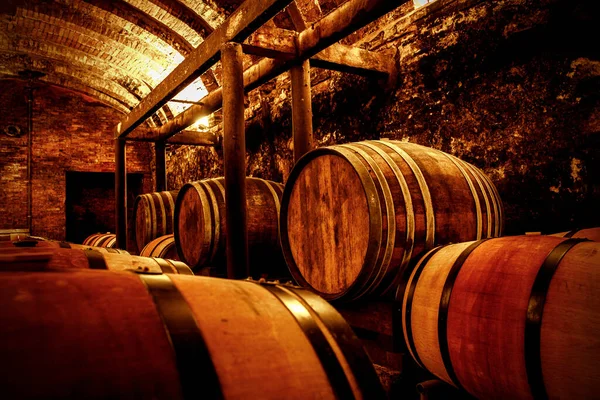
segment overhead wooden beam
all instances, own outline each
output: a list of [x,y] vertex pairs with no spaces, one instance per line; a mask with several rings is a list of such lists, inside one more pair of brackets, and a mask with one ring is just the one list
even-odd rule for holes
[[[395,72],[395,60],[391,51],[379,52],[374,52],[351,46],[335,43],[311,57],[311,65],[315,67],[364,75],[383,75]],[[244,44],[244,52],[255,55],[283,60],[292,60],[300,53],[297,45],[299,38],[299,34],[293,31],[277,28],[269,28],[263,27],[248,38]]]
[[205,146],[209,147],[212,146],[218,146],[222,143],[220,137],[211,132],[205,131],[190,131],[186,130],[179,133],[168,139],[167,142],[169,144],[186,145]]
[[247,38],[243,44],[243,49],[244,53],[259,56],[280,59],[291,59],[295,57],[297,48],[296,43],[298,33],[290,30],[273,27],[269,27],[263,26]]
[[304,59],[310,58],[320,52],[324,49],[337,42],[350,34],[363,27],[408,1],[409,0],[348,0],[330,13],[326,15],[317,22],[311,25],[299,34],[298,39],[298,50],[299,58]]
[[243,77],[243,58],[242,45],[235,43],[228,43],[223,46],[222,64],[223,68],[223,141],[226,217],[227,234],[226,241],[227,278],[238,279],[250,276],[248,253],[247,210],[246,195],[246,160]]
[[[278,60],[265,58],[246,70],[243,75],[244,83],[244,90],[248,92],[288,70],[293,66],[322,51],[338,40],[341,34],[348,34],[368,24],[394,8],[399,6],[409,0],[349,0],[337,9],[299,34],[298,38],[303,37],[303,44],[299,49],[299,53],[294,60]],[[191,125],[201,117],[209,115],[220,108],[222,103],[222,90],[218,89],[200,100],[203,104],[192,106],[158,129],[146,134],[136,135],[136,137],[144,137],[151,140],[163,140],[170,137]],[[334,49],[347,49],[343,51],[329,51],[327,60],[335,62],[335,57],[339,58],[338,62],[344,64],[344,68],[349,68],[350,63],[356,61],[355,57],[347,56],[360,53],[362,58],[367,59],[372,58],[376,60],[370,68],[381,68],[380,73],[389,73],[390,63],[389,54],[382,55],[348,46],[336,45]],[[356,62],[356,69],[365,68],[365,64]],[[345,24],[351,24],[354,29],[348,30]],[[381,63],[387,63],[385,68],[380,67]],[[343,13],[336,19],[335,14]]]
[[216,29],[195,49],[151,92],[117,125],[115,135],[122,138],[126,136],[162,106],[220,59],[221,46],[228,41],[241,42],[262,25],[289,4],[293,0],[246,0]]
[[306,29],[307,25],[303,15],[298,5],[298,1],[294,1],[288,6],[287,11],[289,16],[292,21],[292,23],[297,31],[302,31]]

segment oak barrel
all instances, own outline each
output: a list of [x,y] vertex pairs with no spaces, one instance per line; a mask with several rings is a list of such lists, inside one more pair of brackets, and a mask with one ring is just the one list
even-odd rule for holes
[[82,244],[85,245],[96,247],[114,248],[116,245],[116,235],[109,232],[104,233],[99,233],[93,234],[89,236],[84,240]]
[[35,271],[65,269],[89,269],[112,270],[137,270],[158,273],[184,274],[193,275],[191,269],[182,262],[166,259],[135,256],[128,253],[117,253],[106,251],[102,251],[97,248],[85,247],[79,248],[51,247],[44,244],[53,242],[41,242],[40,247],[23,248],[15,247],[11,248],[5,247],[0,247],[0,271]]
[[143,194],[136,197],[133,209],[133,219],[135,226],[133,231],[134,235],[134,241],[137,247],[139,253],[144,247],[147,244],[158,237],[173,233],[175,200],[178,194],[177,190],[173,191],[166,191]]
[[435,245],[498,236],[503,232],[503,206],[495,187],[483,172],[472,165],[444,152],[411,143],[384,140],[361,142],[320,148],[307,153],[294,167],[286,184],[282,200],[280,226],[283,253],[292,275],[301,285],[311,287],[320,295],[329,300],[350,301],[368,295],[382,295],[395,289],[400,281],[407,278],[409,260]]
[[[195,270],[208,266],[214,267],[217,276],[226,276],[225,248],[227,227],[226,226],[224,177],[188,183],[182,187],[176,201],[174,234],[178,253],[182,260]],[[248,177],[246,183],[248,244],[251,271],[255,277],[266,272],[271,278],[289,274],[282,257],[278,234],[278,220],[283,186],[278,183],[257,178]]]
[[146,244],[140,253],[140,256],[165,258],[175,260],[179,260],[175,243],[174,234],[169,234],[157,238]]
[[533,398],[570,399],[597,398],[600,386],[600,243],[578,239],[566,239],[540,235],[507,237],[449,245],[433,249],[422,258],[414,269],[402,298],[402,326],[406,344],[416,362],[441,379],[482,399],[529,399]]
[[4,305],[0,317],[0,325],[11,329],[0,329],[0,352],[7,367],[0,376],[3,394],[7,398],[40,398],[241,399],[380,399],[385,397],[373,367],[352,330],[335,310],[321,298],[305,290],[295,287],[211,278],[176,275],[151,275],[120,272],[80,271],[68,273],[4,273],[0,282],[0,302]]
[[557,233],[550,235],[551,236],[563,237],[568,238],[584,238],[595,241],[600,241],[600,226],[595,228],[577,229],[569,231]]

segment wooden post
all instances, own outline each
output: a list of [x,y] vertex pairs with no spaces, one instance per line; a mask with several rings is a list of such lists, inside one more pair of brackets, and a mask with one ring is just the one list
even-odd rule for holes
[[126,180],[127,176],[126,167],[126,141],[123,139],[115,139],[115,213],[116,235],[116,247],[120,249],[126,249],[127,245],[127,187]]
[[245,156],[244,95],[242,46],[236,43],[227,43],[222,46],[221,54],[223,81],[223,142],[227,235],[226,246],[227,268],[228,278],[233,279],[244,278],[250,276],[248,257],[247,232],[246,174]]
[[302,64],[292,67],[290,71],[292,86],[292,120],[294,147],[294,162],[296,162],[306,153],[312,149],[312,138],[313,134],[312,117],[311,91],[310,82],[310,63],[306,59]]
[[156,164],[155,179],[156,191],[158,192],[167,190],[167,184],[166,161],[166,145],[164,141],[156,141],[155,144],[155,158]]

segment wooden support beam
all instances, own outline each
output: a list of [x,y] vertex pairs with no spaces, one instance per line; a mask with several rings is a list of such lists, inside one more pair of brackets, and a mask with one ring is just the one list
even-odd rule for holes
[[179,133],[168,139],[167,144],[186,145],[205,146],[210,147],[221,146],[221,141],[220,137],[211,132],[205,131],[191,131],[187,130]]
[[167,183],[166,160],[166,145],[164,141],[159,141],[154,143],[155,151],[155,161],[156,165],[155,176],[155,187],[157,192],[163,191],[167,191]]
[[[366,50],[356,47],[335,43],[311,57],[311,65],[315,67],[370,76],[384,76],[395,72],[395,58],[391,51],[375,52]],[[298,46],[299,34],[293,31],[277,28],[269,28],[263,27],[252,35],[246,40],[243,48],[245,53],[282,60],[291,60],[297,57],[299,50]]]
[[226,43],[222,49],[223,82],[223,142],[227,236],[226,241],[227,275],[229,279],[238,279],[250,276],[248,255],[247,228],[246,177],[246,162],[244,105],[243,56],[242,45],[235,43]]
[[[246,70],[243,75],[244,85],[244,90],[248,92],[288,70],[299,62],[307,59],[322,51],[339,39],[342,34],[346,35],[366,25],[385,14],[390,10],[406,2],[408,0],[349,0],[337,9],[299,34],[298,41],[302,38],[302,44],[298,48],[299,53],[294,60],[278,60],[265,58]],[[193,124],[197,119],[210,114],[220,108],[222,103],[222,90],[218,89],[199,101],[204,104],[190,107],[166,124],[146,135],[134,135],[138,137],[144,137],[150,140],[163,140]],[[356,71],[366,68],[363,63],[356,63],[356,54],[362,54],[358,57],[365,59],[372,59],[371,72],[376,68],[382,69],[378,72],[384,74],[394,67],[389,53],[376,53],[344,45],[345,50],[325,52],[330,63],[337,57],[339,64],[344,64],[344,68],[350,68],[352,62]],[[342,49],[338,43],[333,49]],[[348,30],[347,25],[351,25],[352,29]],[[317,63],[324,60],[312,60]],[[334,19],[337,14],[340,20]],[[381,68],[382,63],[387,66]]]
[[264,57],[289,60],[295,57],[297,48],[296,43],[298,33],[290,30],[273,27],[263,26],[247,38],[243,44],[243,50],[245,54],[249,54]]
[[346,36],[365,26],[408,1],[409,0],[348,0],[336,9],[319,20],[300,33],[298,39],[298,54],[301,59],[311,58],[319,52],[342,39]]
[[312,114],[311,89],[310,82],[310,62],[306,59],[301,65],[292,67],[290,73],[292,88],[292,124],[294,148],[294,161],[295,163],[306,153],[312,149],[312,139],[313,135]]
[[126,141],[121,139],[115,139],[115,209],[116,247],[120,249],[127,249],[127,185],[126,181],[127,177],[126,164]]
[[246,0],[216,29],[195,49],[122,120],[116,127],[115,136],[121,138],[126,136],[178,93],[206,71],[220,59],[221,46],[228,41],[241,42],[262,25],[289,4],[293,0]]

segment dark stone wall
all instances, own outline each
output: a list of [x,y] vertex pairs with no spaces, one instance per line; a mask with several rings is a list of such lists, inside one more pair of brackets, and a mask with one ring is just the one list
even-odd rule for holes
[[[32,234],[58,240],[65,240],[66,212],[66,171],[97,172],[114,172],[114,149],[113,132],[115,124],[123,117],[121,113],[86,96],[59,87],[36,83],[33,97],[32,172],[33,211],[32,216]],[[9,137],[0,131],[0,229],[27,228],[27,108],[24,80],[0,80],[0,112],[3,117],[0,121],[0,130],[12,124],[20,127],[24,134],[21,138]],[[143,191],[152,191],[154,186],[153,171],[153,152],[150,144],[138,143],[127,146],[128,172],[143,173]],[[102,220],[113,221],[112,228],[114,232],[114,205],[111,211],[102,204],[97,204],[95,209],[109,214],[97,217]]]
[[[371,50],[398,49],[399,73],[395,84],[315,69],[311,73],[313,92],[313,120],[316,146],[384,137],[414,142],[451,153],[483,169],[497,186],[505,205],[507,234],[519,234],[529,231],[556,232],[578,227],[600,226],[600,48],[594,44],[600,17],[599,4],[590,0],[500,0],[496,1],[439,0],[415,11],[406,6],[353,36],[361,46]],[[261,111],[254,113],[248,123],[248,174],[281,181],[286,179],[292,166],[291,118],[289,80],[282,76],[248,95],[248,103],[261,102]],[[178,186],[188,180],[222,175],[222,155],[213,149],[197,149],[184,147],[171,152],[169,164],[169,184]]]

